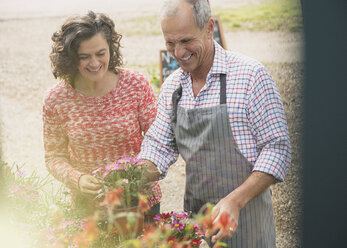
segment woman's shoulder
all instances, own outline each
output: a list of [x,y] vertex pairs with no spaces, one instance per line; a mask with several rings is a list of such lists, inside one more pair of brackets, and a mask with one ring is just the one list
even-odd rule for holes
[[45,94],[43,99],[44,105],[54,105],[58,103],[59,101],[63,101],[67,97],[72,94],[71,90],[69,85],[63,81],[60,81],[58,82],[46,90]]
[[121,80],[124,87],[128,88],[132,88],[133,90],[138,89],[138,90],[142,90],[145,88],[149,87],[149,82],[144,74],[136,70],[126,68],[122,68],[120,71],[120,80]]
[[139,71],[132,69],[126,68],[122,68],[121,67],[120,72],[122,76],[122,79],[126,81],[129,81],[129,83],[143,82],[147,82],[147,80],[144,74]]

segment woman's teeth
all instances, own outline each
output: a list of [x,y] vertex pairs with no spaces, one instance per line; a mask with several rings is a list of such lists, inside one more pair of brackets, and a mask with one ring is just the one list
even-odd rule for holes
[[93,72],[98,72],[99,71],[101,67],[100,67],[96,69],[87,68],[88,71]]

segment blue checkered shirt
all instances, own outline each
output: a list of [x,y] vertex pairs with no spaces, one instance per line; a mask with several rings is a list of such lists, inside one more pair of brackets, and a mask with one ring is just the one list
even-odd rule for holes
[[185,72],[180,68],[170,75],[162,86],[159,98],[157,115],[155,121],[145,135],[139,156],[141,158],[150,160],[159,168],[164,177],[170,165],[177,160],[179,153],[176,145],[173,131],[170,124],[170,118],[172,110],[172,95],[181,83],[182,89],[182,96],[178,105],[187,109],[194,109],[214,106],[220,104],[220,73],[227,74],[227,87],[226,91],[228,116],[235,141],[242,154],[253,164],[253,171],[258,171],[273,175],[278,181],[283,181],[290,164],[291,157],[290,150],[290,143],[287,124],[282,102],[277,86],[262,64],[253,59],[237,53],[224,50],[219,44],[215,42],[215,54],[213,64],[207,76],[206,83],[197,96],[194,98],[190,74]]

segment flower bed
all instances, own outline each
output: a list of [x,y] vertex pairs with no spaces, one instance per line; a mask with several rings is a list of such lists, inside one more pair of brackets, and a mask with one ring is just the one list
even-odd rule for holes
[[[48,185],[51,179],[49,177],[41,178],[35,173],[26,176],[21,168],[1,163],[3,179],[2,183],[4,202],[8,202],[3,211],[7,217],[7,221],[2,223],[6,230],[12,230],[16,233],[21,233],[21,238],[2,239],[2,246],[6,247],[51,248],[82,248],[137,247],[199,247],[203,240],[205,231],[221,227],[222,223],[214,223],[211,214],[212,205],[207,205],[205,213],[190,217],[190,213],[183,212],[179,213],[162,213],[154,217],[154,223],[147,224],[141,233],[129,227],[136,225],[136,217],[149,209],[146,197],[146,189],[147,185],[143,179],[143,174],[147,168],[138,160],[122,157],[103,169],[96,170],[94,174],[101,178],[103,188],[98,197],[101,208],[95,211],[94,215],[85,218],[76,210],[70,207],[66,191],[62,190],[52,193],[44,190],[44,186]],[[126,218],[126,225],[133,231],[128,235],[122,234],[114,224],[114,220],[121,215]],[[126,207],[133,207],[134,205],[138,206],[138,211],[118,213],[114,211]]]

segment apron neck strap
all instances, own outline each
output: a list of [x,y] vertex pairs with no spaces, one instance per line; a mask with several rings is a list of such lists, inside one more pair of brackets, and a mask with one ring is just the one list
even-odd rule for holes
[[174,92],[172,96],[172,108],[171,119],[172,123],[176,123],[177,121],[177,111],[178,103],[182,95],[182,88],[181,83],[179,86]]
[[[177,119],[177,109],[178,103],[182,95],[182,87],[180,84],[179,86],[174,92],[172,96],[172,101],[173,107],[171,117],[172,122],[175,123],[176,123]],[[226,104],[226,74],[220,74],[220,104]]]
[[226,74],[220,74],[220,104],[226,104]]

